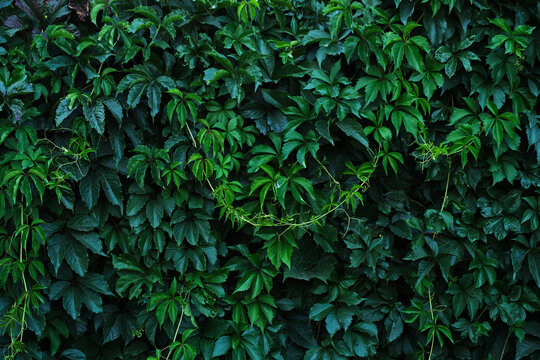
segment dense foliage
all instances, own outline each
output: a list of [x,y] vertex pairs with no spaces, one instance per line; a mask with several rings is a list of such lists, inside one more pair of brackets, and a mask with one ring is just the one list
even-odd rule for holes
[[540,117],[536,101],[540,93],[540,5],[535,1],[439,0],[243,0],[92,0],[0,0],[0,349],[5,359],[322,359],[519,359],[540,357],[540,323],[533,318],[540,309]]

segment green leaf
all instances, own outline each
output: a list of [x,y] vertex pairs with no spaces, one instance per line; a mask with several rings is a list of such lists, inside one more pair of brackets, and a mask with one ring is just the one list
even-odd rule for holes
[[285,279],[290,278],[308,281],[315,278],[325,282],[329,279],[333,270],[336,265],[336,259],[321,252],[319,252],[317,247],[310,245],[300,245],[298,249],[292,255],[290,268],[285,268],[283,275]]
[[87,272],[88,268],[89,261],[87,253],[85,247],[80,243],[76,241],[68,240],[63,243],[63,247],[65,252],[65,258],[67,262],[70,266],[78,275],[83,276]]
[[100,190],[100,182],[98,177],[96,173],[91,172],[84,177],[79,184],[79,189],[81,197],[84,202],[89,210],[90,210],[96,205],[99,198]]
[[363,129],[359,122],[351,118],[345,118],[343,121],[337,122],[337,126],[348,136],[352,137],[369,150],[369,144]]
[[87,273],[83,280],[84,285],[88,288],[98,293],[108,295],[112,295],[111,291],[109,290],[109,286],[105,278],[102,274],[94,273]]
[[90,18],[93,24],[97,26],[97,16],[100,10],[101,10],[106,7],[107,4],[105,3],[94,3],[90,11]]
[[149,85],[147,89],[148,104],[151,110],[150,114],[153,118],[159,112],[161,101],[161,89],[156,85]]
[[406,45],[405,48],[405,56],[407,60],[409,65],[413,67],[416,71],[421,72],[422,72],[423,66],[424,68],[422,57],[416,47],[410,45]]
[[61,56],[57,56],[52,59],[45,61],[43,64],[53,71],[57,70],[60,68],[67,67],[73,64],[74,62],[72,58],[64,55],[59,55]]
[[262,346],[260,343],[259,337],[255,334],[250,334],[242,337],[242,344],[250,359],[255,360],[265,360],[265,354]]
[[515,360],[519,360],[525,358],[532,358],[530,357],[529,357],[532,353],[538,350],[540,350],[540,344],[537,337],[536,339],[527,338],[517,343]]
[[540,289],[540,252],[535,251],[530,253],[529,253],[527,257],[530,272],[538,288],[539,287]]
[[359,38],[352,36],[348,36],[344,43],[344,52],[347,62],[348,63],[349,63],[355,50],[356,50],[358,44],[360,40]]
[[91,232],[86,233],[80,232],[73,232],[72,235],[82,244],[88,249],[92,251],[93,253],[97,254],[104,255],[102,248],[102,244],[100,239],[97,233]]
[[148,84],[140,83],[135,83],[130,89],[128,93],[127,102],[128,106],[133,109],[137,106],[147,85]]
[[158,24],[161,22],[158,14],[154,8],[147,6],[139,6],[131,10],[137,14],[141,15],[152,21],[153,23]]
[[309,44],[315,42],[319,42],[321,41],[330,39],[330,35],[326,32],[322,30],[312,30],[307,33],[301,41],[305,44]]
[[122,123],[123,115],[123,109],[120,103],[115,99],[108,99],[103,102],[107,108],[115,118],[120,124]]
[[326,120],[320,119],[315,123],[315,127],[318,133],[327,140],[334,146],[334,142],[329,130],[330,126],[330,123]]
[[76,106],[72,108],[69,107],[70,100],[69,98],[65,98],[60,101],[56,111],[55,120],[56,126],[60,126],[65,119],[75,110]]
[[103,190],[108,200],[114,205],[118,205],[123,213],[123,200],[122,187],[120,179],[117,173],[110,169],[102,168],[98,173],[99,179]]
[[64,242],[67,235],[59,234],[55,234],[46,240],[48,256],[53,266],[56,274],[60,266],[65,257],[65,249]]
[[148,220],[153,228],[157,228],[160,224],[164,215],[164,210],[162,201],[158,199],[154,199],[147,202],[146,208],[146,215]]
[[225,355],[231,348],[231,337],[229,336],[222,336],[215,342],[214,347],[212,353],[212,357],[216,357]]
[[126,215],[129,216],[134,216],[138,214],[141,209],[145,206],[148,200],[148,196],[140,195],[131,195],[129,199],[128,200],[126,207]]
[[237,286],[234,292],[234,293],[248,290],[251,286],[254,281],[257,277],[257,273],[251,272],[242,277],[240,281],[237,284]]
[[[326,327],[327,330],[332,338],[335,334],[341,327],[337,318],[336,311],[331,311],[326,317],[325,321]],[[310,312],[310,316],[311,318],[311,314]]]
[[86,360],[86,355],[81,351],[77,349],[66,349],[61,353],[61,357],[64,357],[73,360]]
[[87,105],[83,106],[83,113],[87,121],[89,122],[90,126],[98,132],[98,134],[103,134],[105,127],[105,109],[102,101],[97,101],[91,105]]
[[269,244],[267,248],[268,257],[272,263],[276,268],[280,267],[282,262],[286,264],[290,269],[291,261],[292,249],[292,245],[286,240],[280,237],[276,237],[276,238],[267,242]]
[[316,303],[310,308],[309,317],[311,320],[320,321],[326,317],[334,308],[334,305],[325,303]]
[[392,319],[392,323],[389,336],[388,337],[388,341],[391,342],[397,339],[402,334],[404,329],[403,326],[403,322],[399,316],[399,315]]
[[94,218],[88,215],[76,215],[72,217],[71,217],[67,224],[67,226],[73,229],[80,231],[90,231],[94,229],[98,224],[98,221]]

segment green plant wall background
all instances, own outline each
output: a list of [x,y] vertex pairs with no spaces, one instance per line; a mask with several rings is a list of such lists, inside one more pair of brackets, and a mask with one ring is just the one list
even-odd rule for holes
[[540,164],[540,117],[536,100],[540,93],[540,6],[534,1],[417,0],[333,0],[165,1],[127,0],[0,0],[0,349],[5,359],[253,359],[298,360],[391,359],[534,359],[540,357],[540,322],[533,317],[540,309]]

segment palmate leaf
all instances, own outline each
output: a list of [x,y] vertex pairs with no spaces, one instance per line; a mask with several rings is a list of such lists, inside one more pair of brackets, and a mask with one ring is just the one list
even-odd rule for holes
[[81,276],[82,276],[88,271],[89,259],[85,246],[74,238],[68,235],[60,234],[56,234],[50,238],[47,244],[49,258],[55,269],[55,271],[58,271],[64,259],[74,272]]
[[293,247],[287,240],[279,237],[267,242],[267,249],[268,257],[274,266],[277,268],[279,268],[283,262],[290,268],[291,264],[291,258]]
[[285,279],[290,278],[308,281],[315,278],[325,282],[328,280],[336,264],[336,259],[331,256],[325,255],[315,247],[305,247],[301,244],[299,244],[299,249],[294,252],[291,259],[291,267],[285,269],[283,275]]
[[265,115],[255,121],[257,127],[262,134],[266,134],[267,132],[272,131],[276,133],[280,133],[284,130],[287,123],[286,116],[279,110],[272,110]]
[[94,273],[89,273],[85,276],[81,278],[75,284],[72,278],[64,272],[61,276],[64,276],[67,281],[63,280],[55,282],[50,289],[50,297],[53,301],[62,298],[63,306],[69,315],[75,320],[80,314],[83,303],[88,309],[94,313],[100,313],[102,310],[102,299],[100,294],[111,294],[105,281],[102,275]]

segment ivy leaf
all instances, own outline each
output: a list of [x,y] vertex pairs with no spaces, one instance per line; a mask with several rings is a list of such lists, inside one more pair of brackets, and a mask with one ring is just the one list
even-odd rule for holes
[[[403,332],[404,328],[403,326],[403,322],[400,316],[396,312],[392,312],[388,319],[391,325],[390,328],[390,332],[388,338],[388,342],[392,342],[400,337]],[[386,320],[385,323],[386,325]]]
[[540,345],[538,341],[538,339],[532,339],[528,338],[519,342],[516,347],[516,353],[515,360],[519,360],[525,358],[526,358],[534,352],[538,350],[540,350]]
[[115,99],[108,99],[104,101],[103,102],[107,108],[115,118],[120,124],[122,123],[123,115],[123,109],[120,103]]
[[55,120],[56,126],[60,126],[65,119],[75,110],[76,106],[71,108],[69,106],[70,100],[69,98],[65,98],[60,101],[56,111]]
[[56,274],[65,257],[65,247],[62,245],[65,240],[65,235],[55,234],[47,239],[47,250],[48,256],[53,266]]
[[230,350],[232,345],[231,338],[230,336],[222,336],[215,342],[214,347],[212,353],[212,357],[216,357],[225,355]]
[[279,110],[272,110],[266,114],[268,115],[259,118],[255,120],[255,123],[260,132],[264,135],[266,135],[268,131],[272,131],[276,133],[281,133],[285,128],[287,124],[287,119],[285,115]]
[[419,52],[417,48],[414,46],[405,45],[405,56],[408,62],[416,71],[421,72],[424,66],[423,64],[422,57]]
[[291,259],[291,267],[284,270],[284,279],[291,278],[308,281],[314,278],[320,279],[321,281],[326,282],[329,278],[336,264],[336,261],[334,257],[326,255],[322,256],[318,256],[317,249],[312,249],[315,251],[310,251],[300,246],[300,250],[295,251]]
[[367,139],[363,128],[360,123],[351,118],[345,118],[343,121],[337,122],[337,126],[348,136],[352,137],[369,150],[369,144]]
[[158,199],[149,200],[146,206],[146,215],[148,220],[153,228],[157,228],[160,224],[164,214],[164,210],[162,202]]
[[104,133],[105,125],[105,109],[102,101],[97,101],[91,105],[87,105],[83,106],[83,113],[86,119],[89,123],[91,127],[97,131],[100,135]]
[[[338,322],[336,311],[332,311],[326,316],[325,320],[326,328],[331,337],[333,337],[337,331],[341,328],[339,321]],[[310,312],[310,316],[311,318],[311,314]]]
[[127,103],[131,109],[135,108],[138,104],[147,85],[147,84],[142,83],[138,83],[133,85],[128,92]]
[[277,237],[265,243],[269,245],[267,245],[267,251],[269,259],[276,268],[280,267],[282,262],[286,264],[290,268],[291,264],[292,246],[285,238]]
[[71,235],[87,248],[96,254],[105,255],[102,250],[102,243],[97,233],[93,232],[73,232]]
[[123,201],[122,186],[119,177],[117,173],[110,169],[105,168],[101,168],[98,174],[99,179],[101,184],[101,188],[103,189],[106,196],[109,201],[114,205],[118,205],[123,213]]
[[53,71],[57,70],[60,68],[67,67],[73,64],[74,62],[72,58],[64,55],[59,55],[61,56],[56,56],[52,59],[45,61],[43,64]]
[[82,179],[79,185],[79,189],[81,197],[84,202],[90,211],[97,203],[99,198],[100,190],[100,183],[97,173],[91,172]]
[[66,349],[61,353],[61,357],[63,357],[67,358],[71,360],[86,360],[86,355],[81,351],[77,349]]
[[149,103],[148,104],[151,110],[150,114],[153,118],[159,111],[160,106],[161,102],[161,90],[158,85],[149,85],[147,89],[147,95]]
[[334,305],[326,303],[316,303],[310,308],[309,317],[311,320],[320,321],[326,317],[334,308]]
[[529,267],[530,272],[537,286],[540,287],[540,252],[535,251],[530,253],[527,256]]
[[92,217],[88,215],[83,214],[79,214],[74,216],[68,221],[67,226],[75,230],[82,231],[90,231],[94,229],[98,224],[98,221]]
[[349,63],[352,57],[354,52],[357,48],[358,42],[359,44],[360,39],[354,36],[350,36],[345,40],[344,47],[344,52],[347,62],[348,63]]
[[87,272],[88,268],[89,260],[88,255],[85,248],[82,244],[77,241],[69,240],[63,242],[63,246],[65,254],[65,258],[67,262],[70,266],[78,275],[83,276]]

